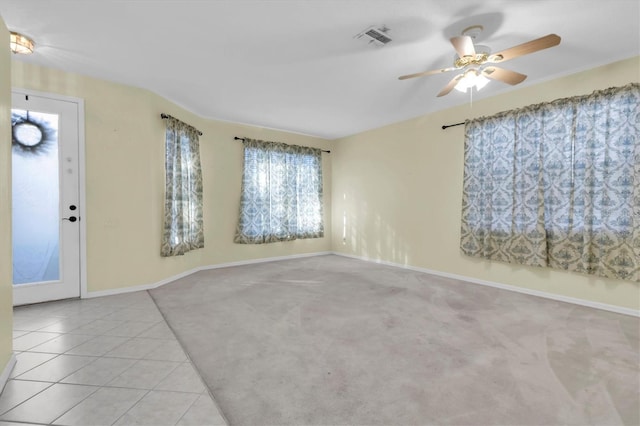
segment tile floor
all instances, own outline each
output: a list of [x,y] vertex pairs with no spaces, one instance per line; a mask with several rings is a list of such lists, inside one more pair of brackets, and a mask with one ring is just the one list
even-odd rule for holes
[[0,398],[0,426],[35,424],[74,425],[222,425],[226,424],[203,383],[146,291],[91,299],[60,301],[14,308],[14,346],[17,362]]

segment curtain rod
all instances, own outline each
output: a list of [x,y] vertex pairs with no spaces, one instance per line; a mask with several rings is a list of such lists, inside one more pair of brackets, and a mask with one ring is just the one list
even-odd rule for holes
[[[182,122],[182,121],[168,114],[162,113],[160,115],[162,119],[172,118]],[[197,133],[201,136],[203,135],[203,133],[194,127],[189,125],[191,127],[195,129]],[[188,124],[183,122],[183,123],[188,125]]]
[[466,123],[464,122],[459,122],[461,123],[457,123],[449,125],[444,125],[442,126],[442,130],[444,130],[450,127],[453,127],[463,125]]
[[[245,138],[235,136],[234,139],[234,140],[238,140],[245,141]],[[328,153],[332,152],[329,150],[320,150],[323,152]]]

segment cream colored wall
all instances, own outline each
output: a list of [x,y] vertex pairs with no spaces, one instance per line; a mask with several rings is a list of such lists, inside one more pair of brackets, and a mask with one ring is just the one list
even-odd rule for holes
[[11,155],[10,111],[11,99],[10,87],[11,81],[11,73],[9,43],[9,33],[1,17],[0,20],[0,39],[5,41],[0,43],[0,375],[3,372],[11,356],[12,350],[12,259],[11,230],[11,165],[10,161]]
[[[334,141],[218,121],[203,119],[148,91],[75,74],[12,61],[12,86],[84,98],[86,119],[87,265],[89,291],[100,291],[154,283],[196,267],[260,258],[334,250],[350,254],[420,267],[636,309],[640,307],[638,283],[603,279],[547,269],[530,268],[468,258],[460,255],[458,248],[462,175],[463,127],[441,131],[440,125],[560,97],[589,93],[593,90],[638,81],[639,60],[635,58],[475,102],[472,108],[466,105]],[[240,189],[242,146],[232,138],[236,135],[319,147],[333,152],[324,156],[326,238],[262,245],[236,245],[232,241],[236,223]],[[204,132],[200,142],[205,183],[205,248],[180,257],[166,259],[159,256],[164,174],[163,144],[164,126],[158,115],[163,111],[192,124]]]
[[[203,119],[148,91],[84,76],[32,65],[13,60],[13,87],[60,94],[85,99],[86,196],[87,256],[88,291],[100,291],[155,283],[197,267],[253,259],[326,251],[331,249],[331,155],[323,154],[326,238],[252,246],[233,244],[238,211],[242,170],[242,143],[232,140],[235,135],[331,149],[334,143],[322,139],[247,126]],[[204,133],[200,140],[204,185],[205,248],[175,258],[163,258],[159,255],[164,191],[164,123],[159,113],[168,113],[193,125]]]
[[[640,58],[632,58],[588,71],[527,87],[484,100],[474,101],[472,106],[466,105],[431,114],[338,140],[333,161],[333,249],[338,252],[465,276],[634,309],[640,309],[640,283],[600,278],[542,268],[534,268],[487,261],[463,256],[459,249],[463,163],[464,125],[442,131],[440,126],[523,106],[569,96],[587,94],[596,90],[640,80]],[[424,102],[439,102],[435,97]],[[455,93],[448,96],[461,96]]]

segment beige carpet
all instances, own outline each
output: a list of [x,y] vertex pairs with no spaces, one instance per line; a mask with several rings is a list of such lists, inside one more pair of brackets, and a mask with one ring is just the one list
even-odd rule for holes
[[475,425],[611,425],[640,423],[640,319],[347,258],[330,255],[200,272],[149,292],[201,374],[231,425],[420,425],[424,424]]

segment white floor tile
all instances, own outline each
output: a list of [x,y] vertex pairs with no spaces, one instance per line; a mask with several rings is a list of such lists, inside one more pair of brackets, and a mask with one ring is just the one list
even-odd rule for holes
[[13,340],[13,350],[20,351],[26,351],[49,340],[51,340],[61,335],[58,333],[34,332],[29,333],[21,336]]
[[40,365],[17,377],[19,380],[30,380],[52,382],[57,382],[88,364],[97,359],[95,357],[64,355],[60,355]]
[[22,306],[14,308],[14,319],[39,318],[45,318],[57,317],[56,313],[62,305],[56,302],[51,302],[49,303],[37,304]]
[[39,352],[61,354],[68,351],[93,338],[95,336],[75,334],[63,334],[44,343],[30,349],[30,352]]
[[63,384],[55,384],[48,388],[11,410],[1,416],[0,419],[19,422],[50,423],[65,412],[79,403],[99,388],[95,387]]
[[71,331],[69,333],[78,334],[103,335],[104,333],[113,329],[120,325],[124,324],[124,321],[117,321],[109,320],[97,319],[92,321],[85,325]]
[[140,400],[148,391],[143,390],[115,388],[101,388],[55,421],[54,424],[74,426],[83,426],[90,425],[94,426],[105,425],[111,425]]
[[147,339],[135,337],[122,344],[107,353],[105,356],[122,358],[141,359],[146,358],[146,355],[150,353],[162,345],[162,341],[155,339]]
[[136,361],[131,359],[111,358],[102,357],[87,365],[61,380],[64,383],[103,386],[121,374],[133,365]]
[[179,426],[225,426],[227,423],[208,394],[204,394],[199,397],[197,401],[193,404],[177,424]]
[[66,352],[67,354],[72,355],[101,356],[126,342],[129,338],[125,337],[109,336],[97,336],[90,340],[82,344],[81,344]]
[[163,361],[139,360],[130,368],[107,384],[107,386],[114,387],[121,387],[143,389],[152,389],[172,372],[176,368],[180,365],[179,363]]
[[149,329],[158,322],[146,321],[128,321],[123,324],[103,334],[113,336],[134,337],[139,335],[143,332]]
[[39,331],[50,332],[67,333],[87,324],[93,320],[81,317],[71,317],[69,318],[61,318],[56,322],[39,330]]
[[182,392],[201,393],[207,390],[206,389],[201,380],[198,374],[188,361],[180,365],[174,370],[155,387],[156,390],[177,391]]
[[40,329],[56,322],[60,319],[59,318],[53,317],[48,317],[30,317],[14,318],[13,329],[23,331],[36,331]]
[[68,319],[78,320],[82,320],[86,323],[103,317],[112,313],[114,309],[107,308],[82,305],[80,300],[78,306],[70,306],[55,313],[57,316]]
[[210,398],[202,381],[147,292],[132,293],[91,299],[62,301],[14,308],[14,338],[17,361],[5,390],[0,396],[0,426],[39,424],[80,425],[136,424],[173,425],[180,421],[180,425],[224,425],[225,421]]
[[169,326],[163,321],[158,323],[149,329],[139,335],[138,337],[150,338],[167,339],[175,339],[175,337]]
[[127,307],[131,309],[157,309],[157,307],[154,301],[149,297],[149,298],[144,299],[140,299],[140,300],[128,306]]
[[16,363],[14,367],[10,376],[12,378],[16,377],[56,357],[56,354],[41,353],[27,352],[22,352],[16,355]]
[[152,425],[156,426],[171,425],[175,425],[183,416],[200,395],[195,394],[157,391],[151,391],[117,421],[114,425]]
[[29,331],[23,331],[15,330],[14,329],[12,338],[15,339],[19,337],[29,333]]
[[0,415],[6,412],[52,385],[51,383],[30,381],[10,380],[6,384],[4,389],[0,395]]
[[170,361],[180,362],[187,361],[187,357],[177,340],[158,340],[161,344],[145,355],[145,359],[157,360]]
[[136,321],[159,321],[163,319],[157,308],[153,308],[145,309],[122,309],[104,317],[103,320],[113,320]]
[[136,292],[102,297],[94,299],[89,299],[92,301],[99,301],[102,306],[109,306],[115,309],[119,309],[137,304],[151,299],[146,291],[139,291],[141,292]]

